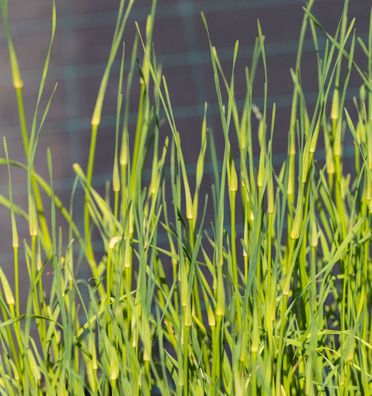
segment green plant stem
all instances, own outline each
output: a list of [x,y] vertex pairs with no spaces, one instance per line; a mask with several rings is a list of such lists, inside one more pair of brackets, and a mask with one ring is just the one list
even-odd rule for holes
[[93,172],[94,166],[94,161],[96,148],[98,129],[99,125],[93,124],[91,131],[91,140],[89,150],[86,179],[87,183],[87,187],[85,195],[84,210],[84,220],[85,242],[86,255],[94,275],[97,273],[95,258],[93,250],[91,234],[90,217],[89,213],[90,199],[90,190],[92,183]]

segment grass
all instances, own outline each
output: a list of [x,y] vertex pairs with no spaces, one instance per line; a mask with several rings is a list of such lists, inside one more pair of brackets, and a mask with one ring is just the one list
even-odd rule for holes
[[[312,13],[313,0],[306,4],[295,66],[291,71],[293,90],[286,158],[277,166],[273,162],[277,107],[268,101],[269,86],[264,34],[259,23],[250,66],[245,69],[246,95],[241,106],[235,95],[234,71],[240,43],[236,42],[229,73],[223,69],[204,16],[220,120],[220,129],[213,133],[206,103],[200,130],[200,149],[193,174],[185,162],[182,139],[172,107],[171,95],[151,45],[157,1],[152,6],[143,32],[138,26],[134,41],[122,48],[123,34],[134,1],[120,1],[112,43],[91,121],[92,130],[87,169],[73,163],[76,178],[69,203],[62,202],[53,188],[53,154],[47,150],[48,178],[43,178],[33,166],[37,147],[54,92],[46,94],[45,89],[57,19],[53,5],[51,36],[31,124],[26,123],[22,78],[8,20],[8,1],[0,2],[25,154],[24,163],[11,158],[4,138],[0,166],[8,172],[8,193],[0,195],[0,204],[9,209],[12,237],[7,244],[13,251],[13,277],[0,269],[0,350],[0,392],[4,395],[88,395],[151,395],[224,395],[372,395],[372,300],[371,223],[372,201],[372,15],[367,42],[358,37],[345,0],[336,31],[329,34]],[[94,188],[96,143],[110,71],[116,61],[120,66],[118,90],[112,179],[104,194]],[[314,104],[309,105],[301,80],[302,46],[308,35],[313,40],[318,93]],[[26,209],[18,205],[12,190],[12,174],[15,167],[26,173],[28,202]],[[361,88],[351,104],[348,84],[352,72],[359,76]],[[353,141],[353,166],[345,165],[345,141]],[[84,189],[84,213],[75,212],[77,188]],[[360,67],[353,58],[356,48],[364,54],[366,68]],[[138,113],[135,128],[129,128],[129,111],[134,107]],[[132,89],[140,89],[139,102],[135,106],[129,101]],[[222,154],[216,151],[215,132],[224,143]],[[212,187],[206,185],[207,164],[212,167]],[[254,82],[258,68],[264,71],[263,85]],[[80,269],[89,266],[91,277],[82,277]],[[20,282],[20,272],[27,272],[27,284]],[[259,107],[253,101],[257,95],[264,97]],[[27,225],[29,235],[19,236]],[[48,284],[47,273],[54,274]]]

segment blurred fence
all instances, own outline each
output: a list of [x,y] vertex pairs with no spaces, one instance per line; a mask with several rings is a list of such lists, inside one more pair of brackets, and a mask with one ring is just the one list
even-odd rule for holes
[[[236,82],[238,96],[242,97],[244,90],[244,67],[249,61],[257,30],[257,19],[260,20],[266,39],[268,55],[270,100],[276,102],[279,107],[275,149],[276,159],[286,150],[288,113],[284,110],[289,106],[292,89],[289,68],[294,65],[297,40],[303,13],[304,0],[159,0],[154,40],[156,53],[166,75],[181,133],[184,137],[186,156],[191,163],[195,158],[195,139],[198,139],[203,103],[208,100],[212,125],[216,99],[214,91],[206,34],[199,13],[205,11],[214,44],[218,49],[224,66],[229,67],[234,41],[239,39],[240,51]],[[90,136],[90,118],[111,40],[118,0],[58,0],[57,4],[57,31],[46,93],[58,81],[58,87],[48,119],[43,131],[35,166],[46,175],[46,147],[52,148],[56,190],[63,197],[68,197],[73,179],[72,162],[86,163]],[[49,39],[51,20],[51,2],[44,0],[10,0],[9,5],[11,25],[25,85],[26,110],[30,122],[35,103],[40,75]],[[0,132],[7,138],[11,157],[22,161],[23,155],[17,115],[15,94],[12,88],[5,37],[0,33]],[[113,151],[117,68],[113,72],[113,82],[110,86],[105,104],[103,122],[98,142],[95,185],[99,187],[111,176]],[[343,4],[340,0],[315,1],[314,12],[327,29],[333,33]],[[316,87],[314,50],[310,37],[305,43],[302,78],[310,99]],[[366,36],[369,21],[370,1],[350,1],[350,16],[357,18],[357,31],[359,36]],[[137,0],[124,38],[130,47],[133,36],[135,19],[143,27],[145,18],[150,9],[150,0]],[[9,251],[10,216],[4,209],[0,209],[0,251]],[[26,191],[23,174],[14,171],[16,201],[21,204],[26,202]],[[7,194],[7,174],[4,168],[0,170],[0,191]],[[352,90],[357,90],[360,81],[355,74],[352,78]],[[5,255],[1,255],[1,263],[8,261]],[[258,83],[262,82],[262,74],[258,73]]]

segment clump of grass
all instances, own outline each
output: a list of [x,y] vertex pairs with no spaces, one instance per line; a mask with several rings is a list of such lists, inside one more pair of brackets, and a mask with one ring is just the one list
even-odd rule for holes
[[[74,163],[76,177],[69,207],[58,198],[53,186],[52,152],[47,152],[49,180],[42,178],[33,165],[39,138],[54,93],[41,109],[56,23],[56,12],[53,6],[52,31],[31,126],[25,120],[22,79],[8,21],[8,1],[0,1],[25,153],[25,163],[10,158],[6,140],[0,164],[9,172],[8,195],[0,195],[0,203],[9,209],[12,231],[14,282],[1,269],[0,386],[1,394],[72,394],[257,395],[372,394],[371,252],[372,162],[372,16],[367,43],[355,35],[355,20],[349,18],[346,0],[336,32],[331,36],[311,12],[314,1],[310,0],[304,11],[295,67],[291,71],[293,90],[286,157],[280,164],[274,163],[273,140],[276,132],[276,105],[268,102],[269,86],[264,35],[259,24],[250,67],[245,68],[246,94],[243,106],[236,101],[234,75],[239,46],[235,44],[230,75],[224,71],[202,15],[210,46],[210,53],[223,143],[223,157],[218,157],[209,120],[207,104],[201,121],[200,148],[194,174],[189,172],[182,147],[183,134],[179,131],[165,77],[157,63],[151,43],[157,2],[153,2],[144,32],[137,26],[135,41],[122,50],[123,34],[133,2],[120,1],[112,44],[92,118],[92,131],[87,170]],[[111,69],[116,60],[120,66],[111,188],[103,195],[94,188],[94,161],[102,108]],[[313,37],[318,87],[315,104],[309,104],[301,83],[302,46],[307,32]],[[12,168],[24,169],[27,179],[28,208],[18,207],[12,188]],[[130,92],[138,81],[140,92],[135,129],[129,129]],[[352,112],[349,107],[349,81],[352,70],[360,75],[361,87]],[[75,192],[80,186],[84,191],[84,230],[78,228],[79,213],[74,212]],[[345,140],[353,141],[354,169],[345,168]],[[367,59],[367,71],[360,68],[353,58],[357,45]],[[203,182],[209,159],[214,180],[207,196]],[[263,88],[254,83],[258,67],[264,70]],[[91,279],[80,278],[80,265],[90,266]],[[254,103],[253,94],[262,89],[263,100],[258,109]],[[21,241],[18,232],[26,223],[29,235]],[[160,120],[166,121],[170,134],[164,138]],[[27,271],[27,284],[20,284],[20,272]],[[52,285],[46,286],[45,274],[53,272]],[[258,138],[258,158],[254,157],[255,134]],[[58,211],[66,222],[57,224]],[[28,290],[23,302],[19,289]],[[137,71],[136,58],[141,54],[142,60]],[[236,151],[232,149],[233,138],[238,142]],[[150,162],[150,178],[144,170]],[[99,252],[91,235],[96,235]]]

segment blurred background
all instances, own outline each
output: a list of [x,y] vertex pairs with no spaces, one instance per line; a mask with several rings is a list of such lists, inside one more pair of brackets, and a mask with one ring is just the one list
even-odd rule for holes
[[[294,66],[297,44],[305,1],[295,0],[159,0],[154,35],[155,51],[167,79],[180,131],[183,137],[187,160],[192,163],[197,154],[195,143],[199,137],[204,102],[208,100],[212,125],[216,101],[206,35],[200,16],[201,11],[205,12],[213,41],[228,72],[235,40],[239,40],[240,47],[236,81],[238,98],[244,91],[244,65],[249,64],[257,29],[257,19],[260,20],[266,39],[269,73],[269,88],[270,102],[275,101],[279,108],[277,119],[275,152],[277,161],[286,150],[288,113],[292,89],[289,68]],[[90,119],[112,39],[118,0],[57,0],[57,29],[46,93],[50,93],[56,81],[58,86],[48,118],[43,130],[36,160],[36,168],[46,175],[46,148],[50,147],[53,153],[55,186],[57,192],[66,202],[69,197],[73,180],[72,164],[77,161],[85,167],[90,139]],[[36,99],[43,64],[49,41],[51,26],[51,0],[10,0],[9,5],[11,27],[23,77],[27,116],[30,123]],[[11,158],[23,161],[24,157],[18,122],[15,94],[12,85],[5,37],[1,30],[0,37],[0,134],[7,138]],[[101,188],[112,173],[117,71],[116,66],[105,103],[103,121],[98,140],[95,170],[95,186]],[[317,0],[313,11],[332,34],[335,30],[342,8],[342,0]],[[305,42],[302,75],[310,103],[316,89],[314,49],[310,38]],[[369,0],[352,0],[350,6],[350,17],[356,17],[357,34],[366,38],[371,4]],[[136,0],[124,37],[130,49],[135,29],[133,21],[138,21],[142,29],[151,4],[150,0]],[[6,210],[0,208],[0,252],[10,251],[10,215]],[[14,191],[17,203],[26,204],[26,189],[23,172],[13,171]],[[0,169],[0,194],[7,194],[7,171],[4,167]],[[361,80],[354,74],[351,83],[351,93],[356,93]],[[6,254],[0,254],[0,265],[8,261]],[[264,77],[258,73],[258,83]]]

